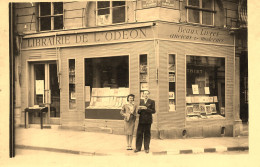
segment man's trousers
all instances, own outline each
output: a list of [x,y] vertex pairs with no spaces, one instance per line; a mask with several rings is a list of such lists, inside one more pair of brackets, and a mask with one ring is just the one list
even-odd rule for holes
[[142,147],[142,143],[144,139],[144,148],[145,150],[149,150],[150,141],[151,137],[151,124],[138,124],[137,132],[136,137],[136,150],[141,150]]

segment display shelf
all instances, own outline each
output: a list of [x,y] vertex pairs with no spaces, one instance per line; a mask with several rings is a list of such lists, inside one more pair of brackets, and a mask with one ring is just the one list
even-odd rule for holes
[[121,109],[124,104],[127,103],[127,96],[129,93],[129,88],[113,88],[108,87],[104,88],[92,88],[92,90],[91,99],[88,107],[85,108],[92,109]]

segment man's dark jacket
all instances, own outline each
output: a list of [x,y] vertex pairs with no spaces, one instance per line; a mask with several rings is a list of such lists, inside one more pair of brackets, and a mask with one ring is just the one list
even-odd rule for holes
[[150,99],[147,100],[146,104],[144,104],[144,99],[141,99],[140,102],[140,106],[145,106],[147,107],[146,111],[145,109],[140,109],[138,110],[138,114],[140,114],[139,120],[139,124],[151,124],[153,120],[152,119],[152,113],[153,115],[156,111],[155,110],[155,101]]

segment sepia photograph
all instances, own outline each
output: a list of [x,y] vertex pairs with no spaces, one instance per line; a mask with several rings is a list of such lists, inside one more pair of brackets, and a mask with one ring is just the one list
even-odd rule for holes
[[[210,155],[214,157],[222,156],[249,156],[249,149],[249,105],[248,24],[248,0],[114,0],[81,0],[77,1],[21,1],[5,3],[8,13],[8,33],[9,41],[9,86],[10,100],[8,113],[9,129],[9,157],[16,159],[28,159],[35,157],[51,158],[52,162],[62,159],[93,157],[102,159],[112,157],[151,159],[160,157],[197,157]],[[184,164],[174,166],[189,166]],[[223,166],[231,166],[227,163]]]

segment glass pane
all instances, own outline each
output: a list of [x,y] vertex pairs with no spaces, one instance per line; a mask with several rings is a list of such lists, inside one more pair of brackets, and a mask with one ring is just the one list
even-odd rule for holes
[[113,8],[113,23],[118,23],[125,22],[125,6],[123,7],[119,7]]
[[125,1],[113,1],[112,4],[113,7],[117,6],[121,6],[125,5]]
[[187,106],[186,110],[188,116],[194,116],[199,119],[204,118],[210,118],[215,116],[213,115],[220,115],[225,116],[225,58],[221,58],[200,56],[187,56],[186,62],[187,64],[186,74],[187,82],[187,86],[186,90],[187,94],[186,99]]
[[140,65],[139,69],[140,68],[139,72],[140,72],[140,98],[143,99],[144,99],[144,92],[145,90],[149,90],[149,84],[148,67],[147,54],[142,54],[141,56],[140,54],[139,61]]
[[175,111],[176,109],[175,97],[176,93],[175,84],[176,86],[176,70],[175,59],[175,55],[170,54],[169,56],[168,69],[169,75],[168,73],[169,77],[169,93],[168,91],[169,95],[169,111]]
[[43,97],[45,84],[44,80],[45,82],[45,65],[43,64],[36,64],[34,65],[35,81],[35,94],[34,105],[38,105],[42,106],[43,104]]
[[75,84],[75,59],[70,59],[69,62],[69,108],[71,109],[75,109],[76,107],[76,93],[75,89],[76,91]]
[[40,18],[40,25],[41,31],[50,30],[51,30],[51,17],[42,17],[44,18]]
[[202,15],[202,24],[211,25],[213,25],[213,13],[209,12],[204,12],[203,10]]
[[128,56],[115,56],[117,57],[97,58],[86,58],[85,61],[85,104],[87,108],[105,108],[110,109],[121,108],[122,104],[126,101],[126,97],[129,92],[129,61]]
[[200,12],[197,10],[188,9],[188,22],[196,23],[200,23]]
[[202,8],[212,9],[213,11],[213,0],[202,0]]
[[57,14],[63,14],[63,2],[55,2],[53,3],[54,9],[54,15]]
[[110,9],[99,9],[98,11],[98,15],[105,15],[110,13]]
[[40,16],[51,15],[51,3],[49,2],[41,2],[40,5]]
[[58,80],[57,71],[57,64],[51,64],[50,63],[49,68],[50,83],[51,97],[50,112],[50,116],[53,117],[60,117],[60,92]]
[[97,2],[98,4],[97,5],[98,9],[101,8],[105,8],[110,7],[110,2],[108,1],[99,1]]
[[55,16],[54,19],[54,27],[55,31],[57,29],[63,29],[63,16]]
[[199,0],[188,0],[188,5],[193,6],[198,6],[198,8],[200,3]]

